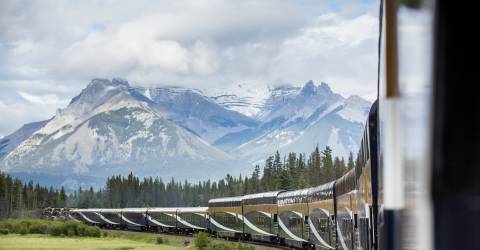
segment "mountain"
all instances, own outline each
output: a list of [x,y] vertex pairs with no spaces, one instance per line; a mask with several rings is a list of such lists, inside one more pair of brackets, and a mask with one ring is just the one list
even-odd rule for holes
[[312,80],[299,87],[286,84],[272,88],[258,88],[245,84],[239,84],[220,89],[206,91],[176,87],[154,87],[150,88],[131,86],[126,80],[115,78],[111,80],[94,78],[65,108],[60,110],[49,120],[27,124],[7,137],[0,139],[0,170],[8,171],[16,176],[26,176],[73,187],[84,184],[101,183],[104,178],[113,174],[125,174],[131,171],[140,176],[160,176],[167,178],[198,180],[208,178],[218,179],[228,173],[234,175],[251,171],[253,163],[263,160],[278,150],[282,153],[293,152],[309,152],[318,144],[321,148],[330,145],[335,155],[346,157],[349,153],[357,151],[366,117],[371,104],[358,96],[344,97],[332,91],[326,83],[316,85]]
[[211,143],[228,133],[232,133],[258,126],[258,122],[255,120],[240,113],[224,108],[209,98],[203,95],[201,91],[176,87],[164,87],[160,88],[135,88],[135,90],[150,99],[156,104],[154,108],[168,119],[181,126],[189,130],[208,142]]
[[257,85],[242,83],[244,84],[236,84],[228,85],[224,87],[215,89],[208,89],[206,94],[214,101],[226,109],[230,110],[235,111],[244,115],[255,119],[257,114],[261,111],[264,106],[264,102],[269,96],[271,90]]
[[367,101],[357,96],[346,98],[333,92],[327,84],[323,83],[317,86],[310,80],[302,88],[289,86],[278,87],[272,90],[270,97],[266,99],[262,108],[255,117],[263,123],[254,130],[244,131],[240,133],[229,134],[217,141],[218,146],[237,144],[237,147],[227,147],[230,153],[250,162],[262,160],[277,150],[282,153],[295,152],[310,152],[317,144],[321,147],[331,146],[335,154],[339,156],[347,157],[350,152],[356,152],[362,135],[364,123],[371,104]]
[[[108,80],[102,79],[95,79],[64,109],[58,111],[56,115],[4,157],[0,164],[2,169],[11,172],[34,173],[51,173],[58,176],[107,176],[132,171],[140,176],[159,175],[169,177],[194,179],[207,171],[214,179],[223,176],[225,171],[235,172],[235,168],[239,163],[222,151],[212,146],[201,138],[171,121],[159,111],[157,104],[130,87],[127,82],[119,79]],[[227,169],[229,165],[234,169]]]
[[22,127],[11,134],[10,135],[0,139],[0,159],[12,151],[22,142],[27,139],[35,132],[44,126],[48,121],[49,120],[44,120],[46,121],[35,122],[26,124],[22,126]]

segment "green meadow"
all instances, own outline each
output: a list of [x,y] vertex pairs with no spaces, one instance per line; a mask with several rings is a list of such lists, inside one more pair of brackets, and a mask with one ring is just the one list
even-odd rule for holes
[[24,235],[12,234],[0,236],[0,249],[16,250],[17,249],[106,249],[128,250],[133,249],[148,249],[169,250],[180,249],[183,247],[164,244],[157,244],[154,242],[148,242],[125,238],[109,237],[59,237],[47,235],[35,234]]
[[[193,237],[189,237],[180,235],[170,235],[127,231],[103,230],[94,226],[89,226],[78,222],[70,221],[55,221],[36,219],[9,219],[7,220],[0,220],[0,250],[39,249],[114,249],[118,250],[147,249],[170,250],[179,249],[220,250],[253,250],[257,248],[251,245],[247,244],[234,243],[212,238],[206,233],[201,233],[197,234]],[[262,250],[267,249],[275,249],[268,247],[257,247]]]

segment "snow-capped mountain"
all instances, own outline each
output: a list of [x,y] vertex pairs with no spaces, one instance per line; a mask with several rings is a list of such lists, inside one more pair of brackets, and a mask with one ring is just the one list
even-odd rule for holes
[[270,90],[269,88],[256,85],[243,83],[244,84],[234,84],[222,88],[214,89],[209,89],[204,93],[207,95],[214,101],[218,104],[229,110],[235,111],[239,113],[243,114],[249,117],[256,118],[257,114],[264,108],[265,101],[270,95]]
[[140,176],[160,176],[194,180],[223,177],[227,173],[234,174],[250,172],[253,164],[278,150],[282,153],[291,152],[310,152],[317,143],[320,147],[331,146],[335,155],[345,156],[358,150],[365,120],[371,104],[358,96],[344,97],[335,93],[324,83],[317,85],[311,81],[300,87],[286,85],[273,88],[255,89],[251,86],[238,84],[231,88],[204,91],[177,87],[131,87],[127,81],[120,79],[93,79],[78,96],[74,97],[68,106],[60,110],[49,120],[25,125],[14,133],[0,140],[0,169],[14,173],[24,173],[59,176],[69,183],[75,182],[75,176],[84,180],[86,176],[104,177],[131,171]]
[[109,80],[95,79],[64,109],[58,111],[55,116],[18,145],[15,149],[4,156],[0,164],[2,170],[13,172],[39,172],[65,176],[78,175],[107,176],[113,174],[133,172],[139,175],[159,175],[171,177],[195,179],[207,170],[213,178],[224,176],[225,166],[231,166],[233,172],[239,163],[222,151],[212,146],[207,142],[193,133],[169,120],[167,116],[160,113],[157,104],[145,96],[140,94],[125,81],[118,79]]
[[257,121],[240,113],[224,108],[209,98],[203,95],[201,91],[176,87],[161,87],[157,88],[135,88],[135,90],[148,98],[156,104],[154,108],[168,119],[181,126],[191,131],[208,142],[212,143],[226,134],[236,132],[255,127],[259,124]]
[[[231,153],[251,162],[261,160],[278,149],[281,153],[294,152],[309,152],[318,144],[321,148],[330,145],[336,155],[346,157],[351,152],[357,152],[363,130],[363,126],[371,103],[357,96],[346,98],[333,92],[327,84],[323,83],[317,86],[310,80],[302,88],[287,86],[280,87],[273,89],[270,96],[265,102],[262,109],[257,115],[257,119],[262,121],[262,125],[253,130],[249,130],[227,135],[217,142],[217,146],[229,149]],[[240,145],[233,147],[225,147],[222,145],[231,145],[236,143]]]
[[44,120],[46,121],[35,122],[26,124],[22,126],[22,127],[11,134],[5,137],[0,139],[0,159],[4,156],[12,151],[21,143],[25,140],[29,138],[32,134],[44,126],[48,121],[49,120]]

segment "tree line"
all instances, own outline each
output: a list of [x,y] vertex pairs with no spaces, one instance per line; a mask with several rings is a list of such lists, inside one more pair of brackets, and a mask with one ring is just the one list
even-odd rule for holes
[[19,178],[13,178],[8,174],[0,172],[0,218],[9,218],[22,216],[25,211],[32,211],[47,207],[62,207],[66,205],[67,199],[68,197],[62,185],[60,191],[55,189],[52,187],[49,188],[41,186],[38,183],[34,185],[32,181],[24,184]]
[[282,157],[278,151],[266,159],[261,169],[260,165],[256,165],[251,175],[234,177],[227,174],[225,178],[217,181],[206,180],[193,183],[172,179],[166,182],[159,177],[138,178],[131,173],[127,176],[118,175],[109,177],[103,189],[96,191],[92,188],[85,190],[80,188],[68,197],[68,205],[74,207],[108,207],[112,208],[135,207],[168,207],[191,206],[207,206],[209,199],[220,197],[236,196],[268,191],[298,189],[316,186],[335,180],[354,167],[355,163],[352,152],[347,159],[332,156],[332,149],[328,146],[321,151],[318,146],[309,155],[290,153]]

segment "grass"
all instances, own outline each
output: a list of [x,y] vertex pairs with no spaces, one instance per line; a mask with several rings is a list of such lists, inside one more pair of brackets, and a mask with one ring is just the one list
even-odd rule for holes
[[138,242],[149,243],[173,246],[174,247],[181,247],[183,242],[178,238],[161,235],[150,233],[145,233],[126,231],[116,231],[110,230],[108,231],[104,231],[105,237],[116,239],[126,239]]
[[28,234],[47,234],[53,236],[68,236],[97,237],[101,237],[101,232],[100,228],[73,221],[69,221],[65,222],[61,221],[53,221],[37,219],[9,219],[7,220],[0,221],[0,234],[5,235],[9,234],[9,233],[25,235]]
[[7,249],[11,250],[22,249],[96,249],[107,249],[126,250],[143,249],[148,250],[152,249],[165,250],[170,250],[181,249],[181,247],[163,244],[159,245],[151,242],[126,238],[112,237],[111,236],[98,238],[92,237],[55,237],[47,235],[35,234],[22,235],[16,234],[10,234],[8,235],[0,235],[0,249]]
[[35,219],[11,219],[0,221],[0,250],[6,249],[101,249],[133,250],[134,249],[149,249],[172,250],[189,248],[203,250],[251,250],[256,249],[252,246],[247,244],[241,244],[222,241],[212,238],[206,233],[197,233],[193,238],[179,235],[161,235],[153,233],[145,233],[128,231],[100,230],[100,228],[72,221],[55,221]]
[[120,250],[135,249],[163,249],[167,250],[180,248],[180,242],[156,235],[129,234],[122,232],[102,232],[100,228],[73,221],[56,221],[36,219],[9,219],[0,221],[0,249],[116,249]]

